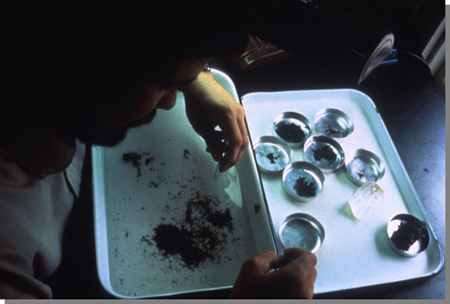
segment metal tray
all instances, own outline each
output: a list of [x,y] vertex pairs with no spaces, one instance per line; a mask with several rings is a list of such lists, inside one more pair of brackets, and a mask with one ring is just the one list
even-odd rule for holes
[[[272,133],[272,121],[277,114],[288,111],[299,112],[312,121],[319,111],[326,108],[336,108],[346,113],[353,120],[354,130],[348,137],[338,139],[346,155],[352,156],[356,150],[362,148],[372,151],[380,156],[386,167],[385,176],[378,182],[384,191],[384,200],[377,208],[375,214],[369,218],[358,221],[350,218],[345,209],[346,203],[352,195],[356,188],[341,171],[336,174],[328,174],[321,195],[306,203],[297,202],[283,192],[280,180],[269,177],[261,172],[260,177],[274,232],[278,231],[283,222],[290,214],[305,213],[314,217],[323,225],[327,236],[317,254],[318,260],[318,275],[314,290],[318,294],[391,283],[430,276],[437,273],[442,268],[444,259],[442,249],[430,225],[426,214],[382,119],[370,97],[357,90],[347,89],[323,90],[250,93],[242,97],[242,102],[246,112],[251,141]],[[390,248],[386,234],[386,225],[392,216],[401,213],[409,213],[426,222],[432,232],[428,250],[413,258],[400,257]],[[304,160],[302,151],[293,149],[292,154],[292,161]],[[281,244],[277,240],[277,248],[281,252]]]
[[[166,297],[172,295],[228,288],[232,286],[243,262],[253,255],[275,248],[268,216],[257,174],[256,166],[250,146],[237,166],[224,174],[218,173],[216,164],[206,152],[206,144],[193,130],[185,114],[184,96],[180,93],[175,107],[170,111],[159,111],[153,122],[149,125],[130,130],[124,142],[113,148],[92,147],[96,254],[99,279],[105,290],[115,297],[128,298]],[[213,262],[208,260],[194,269],[185,268],[179,256],[163,257],[151,239],[153,229],[160,224],[177,222],[184,217],[186,207],[185,202],[198,191],[216,197],[224,207],[229,208],[233,221],[234,233],[228,239],[219,260]],[[151,153],[152,159],[147,160],[150,154],[143,156],[140,172],[122,161],[122,154],[131,151],[141,153]],[[220,71],[213,70],[214,77],[238,100],[236,90],[230,78]],[[254,234],[252,226],[257,228]],[[245,187],[240,184],[245,180]]]

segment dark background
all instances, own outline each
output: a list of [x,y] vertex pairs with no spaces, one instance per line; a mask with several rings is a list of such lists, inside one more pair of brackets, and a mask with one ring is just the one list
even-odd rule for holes
[[[396,47],[420,54],[434,31],[445,16],[444,1],[440,0],[385,0],[369,1],[347,0],[338,1],[328,0],[317,1],[320,9],[320,16],[313,17],[310,10],[303,7],[299,1],[286,1],[277,11],[267,13],[267,21],[271,21],[276,25],[271,38],[279,42],[279,45],[292,47],[301,52],[309,52],[317,55],[317,52],[325,54],[341,49],[352,48],[363,53],[371,51],[385,33],[394,32],[397,39]],[[309,23],[304,20],[314,20],[315,23]],[[272,24],[266,28],[274,28]]]

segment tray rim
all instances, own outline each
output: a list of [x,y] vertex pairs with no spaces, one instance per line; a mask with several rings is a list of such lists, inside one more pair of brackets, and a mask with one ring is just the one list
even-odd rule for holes
[[[404,282],[414,281],[433,276],[439,273],[443,268],[445,262],[445,258],[443,246],[439,240],[430,221],[430,216],[424,207],[422,202],[413,184],[389,132],[373,99],[365,93],[359,90],[352,88],[341,88],[339,89],[325,89],[303,90],[260,91],[248,93],[241,96],[241,103],[244,107],[245,100],[253,96],[266,94],[271,95],[277,94],[277,95],[297,93],[306,93],[310,94],[323,93],[345,93],[357,95],[361,97],[359,102],[365,112],[373,116],[380,128],[380,131],[384,133],[384,139],[388,142],[391,149],[392,156],[399,167],[399,172],[391,170],[392,174],[401,194],[404,199],[405,194],[405,190],[398,186],[398,178],[402,178],[405,182],[408,189],[406,189],[417,203],[417,207],[424,221],[431,232],[431,236],[438,252],[439,257],[439,261],[432,271],[427,272],[419,276],[413,278],[387,282],[378,284],[354,286],[350,288],[331,290],[314,294],[320,295],[332,293],[349,291],[357,289],[369,288],[379,286],[386,286]],[[269,213],[270,213],[265,192],[263,190],[264,198],[264,202]],[[259,180],[263,189],[261,174],[258,173]],[[269,222],[272,227],[272,231],[276,231],[272,221]],[[249,141],[253,144],[253,140],[249,131]],[[381,149],[385,152],[386,146],[380,145]],[[277,254],[280,250],[277,245]]]
[[[233,285],[229,285],[218,287],[195,289],[184,291],[153,294],[146,294],[139,296],[128,296],[115,291],[111,283],[111,276],[109,264],[108,243],[108,227],[106,217],[106,210],[104,207],[106,202],[103,193],[105,192],[104,173],[100,166],[104,159],[104,147],[96,146],[91,146],[92,176],[94,228],[95,248],[97,276],[103,289],[113,297],[121,299],[138,299],[165,298],[177,296],[211,292],[216,291],[221,291],[233,288]],[[240,104],[241,102],[235,84],[229,76],[220,70],[213,68],[209,68],[216,80],[222,79],[230,85],[231,92],[229,92]],[[246,149],[248,153],[244,153],[250,158],[250,167],[257,168],[252,155],[253,150],[249,144]],[[274,250],[276,249],[274,235],[273,230],[270,236]],[[272,230],[269,219],[267,221],[268,228]],[[264,214],[269,211],[263,207],[262,213]],[[236,164],[239,175],[239,169],[242,165]],[[244,196],[243,190],[241,190],[242,195]],[[108,254],[100,254],[105,252]],[[255,174],[257,177],[257,170]]]

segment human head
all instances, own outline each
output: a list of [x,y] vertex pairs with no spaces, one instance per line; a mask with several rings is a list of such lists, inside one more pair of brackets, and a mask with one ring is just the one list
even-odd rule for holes
[[[63,49],[68,51],[55,54],[45,64],[52,63],[56,69],[47,75],[38,75],[39,82],[32,100],[21,97],[20,106],[8,113],[7,117],[16,117],[30,126],[54,128],[64,136],[79,139],[87,143],[111,146],[123,139],[128,128],[147,122],[154,116],[157,109],[169,109],[175,101],[175,92],[200,72],[209,58],[239,51],[245,45],[246,35],[238,32],[220,32],[213,30],[187,29],[176,34],[159,33],[152,36],[152,41],[141,41],[139,37],[124,34],[112,35],[104,34],[101,39],[95,39],[98,35],[82,36],[76,43],[72,42]],[[2,131],[4,140],[15,137],[14,133],[21,133],[21,128],[16,123],[12,128],[6,124]]]
[[66,45],[59,41],[58,52],[51,52],[49,47],[42,49],[36,48],[27,59],[43,64],[33,65],[22,64],[22,69],[15,69],[20,75],[10,96],[16,97],[17,102],[5,99],[4,107],[0,113],[0,152],[34,176],[44,176],[61,170],[69,164],[73,156],[75,139],[91,144],[113,146],[125,138],[128,129],[150,121],[158,109],[169,109],[174,105],[176,93],[188,81],[193,79],[203,68],[208,58],[240,51],[245,44],[246,36],[238,32],[218,32],[211,30],[194,32],[190,35],[179,34],[178,39],[174,40],[170,36],[154,35],[150,43],[140,41],[138,37],[127,35],[83,35]]

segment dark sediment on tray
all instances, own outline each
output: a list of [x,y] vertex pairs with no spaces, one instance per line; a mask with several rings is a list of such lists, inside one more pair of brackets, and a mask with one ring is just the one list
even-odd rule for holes
[[232,217],[229,208],[219,208],[220,202],[210,197],[198,194],[188,201],[183,221],[176,224],[160,224],[153,230],[152,239],[156,245],[162,256],[166,257],[176,255],[180,256],[185,266],[190,269],[194,269],[207,260],[216,260],[220,257],[233,229]]
[[142,175],[141,168],[141,162],[142,156],[140,153],[134,152],[127,152],[122,155],[122,160],[126,163],[131,163],[131,164],[137,171],[137,177],[139,177]]

